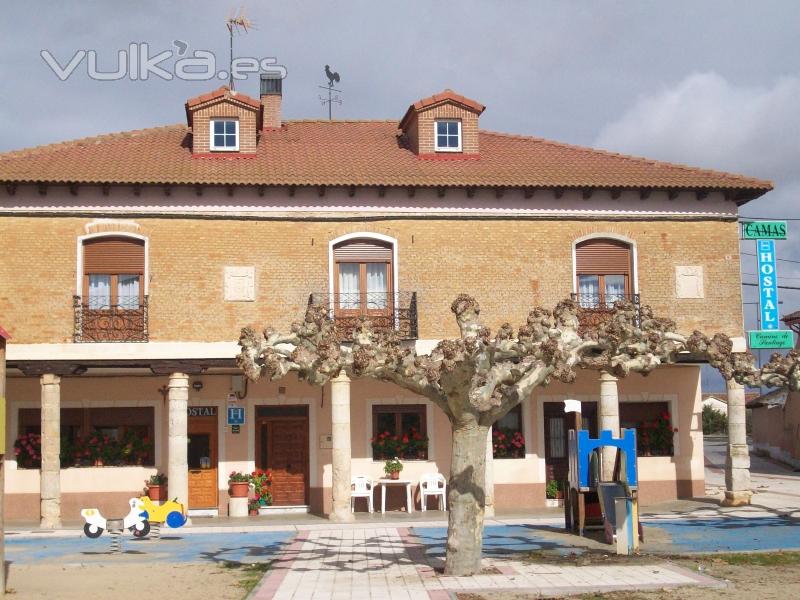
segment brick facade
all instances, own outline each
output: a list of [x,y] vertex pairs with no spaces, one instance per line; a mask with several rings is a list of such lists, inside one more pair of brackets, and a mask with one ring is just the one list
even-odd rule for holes
[[[699,330],[742,336],[742,322],[737,223],[717,221],[607,221],[491,219],[386,219],[368,223],[319,220],[247,220],[234,218],[201,219],[185,217],[173,218],[136,217],[127,229],[149,238],[150,341],[236,341],[241,326],[270,324],[283,330],[303,314],[310,292],[328,292],[328,242],[344,234],[363,231],[385,234],[398,240],[399,290],[418,292],[419,338],[434,339],[458,334],[448,306],[460,291],[479,298],[487,324],[496,328],[503,320],[519,326],[533,305],[550,307],[573,291],[572,248],[576,238],[596,233],[617,234],[635,241],[638,260],[638,287],[643,303],[652,305],[656,312],[675,319],[681,331]],[[16,343],[70,342],[73,332],[72,295],[76,292],[77,242],[92,219],[72,217],[8,217],[0,219],[0,282],[0,313]],[[227,302],[223,300],[223,274],[225,266],[255,266],[255,302]],[[675,266],[701,265],[705,280],[705,299],[676,299]]]

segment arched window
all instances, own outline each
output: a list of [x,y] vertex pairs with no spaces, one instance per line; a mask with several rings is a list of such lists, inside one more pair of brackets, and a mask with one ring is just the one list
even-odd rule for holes
[[391,243],[368,238],[356,238],[333,245],[333,278],[336,313],[343,316],[384,315],[392,311],[393,249]]
[[90,310],[109,310],[113,309],[136,310],[142,306],[144,294],[145,247],[143,239],[120,236],[105,236],[83,240],[83,297],[86,308]]
[[631,245],[625,242],[608,238],[594,238],[579,242],[575,248],[575,266],[577,297],[580,305],[586,308],[611,308],[616,301],[631,298],[634,291],[633,274],[633,255]]

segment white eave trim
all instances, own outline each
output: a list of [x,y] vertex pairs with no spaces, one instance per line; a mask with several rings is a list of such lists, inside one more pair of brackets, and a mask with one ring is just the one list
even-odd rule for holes
[[197,359],[233,359],[240,350],[237,342],[155,342],[139,343],[69,343],[51,344],[7,344],[7,361],[16,361],[55,360],[64,361],[103,360],[174,360]]

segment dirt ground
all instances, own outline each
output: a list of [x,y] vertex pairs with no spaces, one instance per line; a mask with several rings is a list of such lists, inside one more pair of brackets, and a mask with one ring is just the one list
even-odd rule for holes
[[[686,587],[644,592],[615,592],[603,594],[587,594],[575,597],[584,600],[701,600],[718,599],[727,600],[751,598],[761,600],[797,600],[800,596],[800,561],[793,560],[786,564],[730,564],[725,560],[706,557],[698,560],[682,558],[670,560],[675,564],[727,582],[728,586],[723,589],[712,589],[697,587]],[[539,596],[512,593],[494,592],[490,596],[478,594],[457,594],[458,600],[528,600]],[[776,556],[772,554],[764,556]]]
[[262,574],[239,568],[232,568],[221,565],[168,564],[156,565],[137,564],[105,566],[96,564],[48,565],[11,565],[8,578],[9,598],[20,599],[75,600],[116,600],[139,599],[148,596],[164,598],[189,599],[241,600],[247,593],[246,584]]

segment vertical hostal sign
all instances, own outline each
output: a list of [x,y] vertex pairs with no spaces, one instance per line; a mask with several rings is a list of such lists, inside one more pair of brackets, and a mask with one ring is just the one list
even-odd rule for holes
[[760,330],[779,330],[778,293],[776,270],[775,243],[773,239],[758,239],[757,244],[757,253],[760,299],[761,323]]

